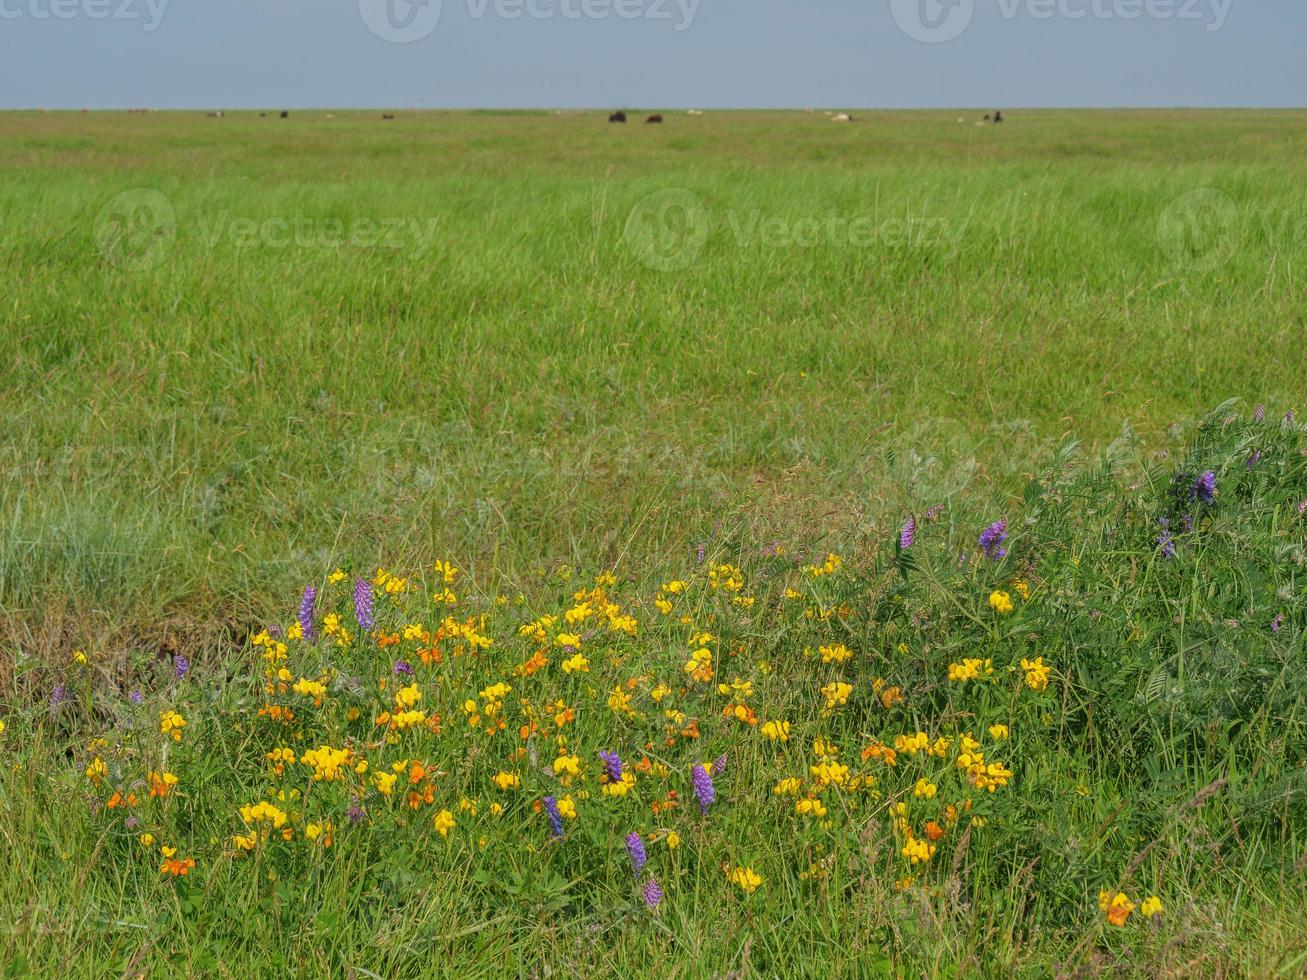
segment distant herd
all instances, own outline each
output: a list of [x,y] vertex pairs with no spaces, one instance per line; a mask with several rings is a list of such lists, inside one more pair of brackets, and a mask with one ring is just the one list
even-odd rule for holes
[[[835,123],[848,123],[856,121],[854,116],[847,112],[838,112],[826,111],[826,115]],[[608,123],[623,124],[628,123],[628,114],[622,110],[616,110],[608,116]],[[984,123],[1001,124],[1005,121],[1004,113],[1000,110],[984,115]],[[647,116],[644,120],[645,124],[664,124],[664,114],[656,113]],[[209,118],[222,118],[226,114],[221,110],[207,112]],[[389,121],[397,119],[395,113],[382,113],[381,119]],[[691,109],[686,111],[686,115],[703,115],[702,110]],[[282,110],[279,114],[280,119],[287,119],[290,115],[289,110]],[[146,112],[152,110],[128,110],[132,112]],[[260,117],[266,117],[268,112],[259,112]],[[963,118],[959,117],[958,122],[964,122]],[[805,112],[814,113],[811,108]],[[326,118],[334,118],[330,113]]]

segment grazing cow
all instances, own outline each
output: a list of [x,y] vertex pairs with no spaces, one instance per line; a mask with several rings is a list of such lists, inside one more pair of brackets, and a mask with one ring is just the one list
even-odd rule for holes
[[984,122],[991,122],[992,118],[991,114],[986,114],[984,117]]
[[282,110],[280,113],[280,118],[285,119],[289,117],[289,112],[286,110]]
[[394,120],[396,115],[387,113],[382,116],[383,120]]
[[853,117],[847,113],[840,113],[832,116],[832,121],[837,122],[845,122],[845,123],[853,121]]
[[664,122],[662,114],[655,114],[650,116],[645,120],[646,124],[660,124]]
[[617,111],[608,116],[608,123],[627,123],[627,117],[625,111]]
[[1004,117],[1002,111],[998,111],[994,114],[994,118],[993,120],[994,124],[1000,124],[1004,122]]
[[224,116],[224,112],[221,110],[216,111],[207,113],[208,118],[221,118]]

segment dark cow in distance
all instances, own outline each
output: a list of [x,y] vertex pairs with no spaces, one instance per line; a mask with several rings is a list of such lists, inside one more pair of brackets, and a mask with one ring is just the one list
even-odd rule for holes
[[627,118],[625,111],[618,111],[611,114],[608,118],[608,123],[627,123]]
[[646,124],[661,124],[664,120],[662,114],[655,114],[649,116],[646,120]]

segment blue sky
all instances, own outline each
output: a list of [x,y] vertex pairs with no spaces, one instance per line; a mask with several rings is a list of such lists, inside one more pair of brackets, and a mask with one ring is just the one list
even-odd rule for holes
[[147,0],[0,0],[0,108],[256,107],[768,107],[1301,106],[1307,103],[1307,2],[1300,0],[462,0]]

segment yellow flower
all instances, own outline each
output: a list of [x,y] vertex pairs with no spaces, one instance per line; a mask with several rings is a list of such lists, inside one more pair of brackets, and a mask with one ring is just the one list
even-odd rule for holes
[[778,781],[773,790],[773,794],[778,795],[796,795],[802,786],[799,779],[792,777],[785,777]]
[[742,867],[736,866],[729,874],[729,880],[747,894],[752,894],[763,882],[762,877],[753,871],[752,867]]
[[995,590],[989,597],[989,606],[1001,615],[1007,614],[1012,612],[1014,608],[1010,595],[1006,592]]
[[170,737],[176,742],[180,742],[182,735],[182,730],[187,724],[186,720],[176,711],[167,710],[160,713],[160,732]]
[[924,778],[919,778],[914,787],[914,796],[921,798],[929,799],[935,797],[937,790],[937,786]]
[[850,774],[849,767],[832,760],[826,759],[817,765],[810,767],[810,772],[822,786],[832,785],[841,786],[847,782]]
[[155,842],[155,837],[149,833],[142,833],[138,838],[141,845],[148,848],[153,846]]
[[85,665],[88,661],[84,651],[78,650],[73,653],[72,658],[74,663],[80,665]]
[[1134,911],[1135,906],[1124,892],[1100,891],[1099,900],[1100,909],[1105,912],[1109,923],[1118,928],[1123,927],[1130,914]]
[[415,683],[401,689],[394,694],[397,707],[401,709],[413,708],[417,704],[421,702],[422,696],[419,686]]
[[852,685],[841,681],[836,681],[821,687],[820,692],[826,700],[826,711],[833,710],[836,706],[845,705],[852,691]]
[[772,741],[779,741],[783,742],[788,741],[791,726],[789,721],[771,721],[764,724],[761,728],[762,734]]
[[443,809],[434,817],[434,827],[440,833],[442,837],[446,837],[451,829],[456,826],[456,822],[451,812],[447,809]]
[[668,833],[666,840],[668,848],[673,850],[679,846],[681,839],[679,835],[674,831]]
[[818,649],[823,663],[828,664],[832,662],[841,663],[848,661],[853,655],[852,651],[847,648],[843,643],[837,643],[832,645],[822,646]]
[[520,776],[514,773],[510,773],[505,771],[500,771],[494,776],[492,780],[502,792],[511,789],[519,788],[521,784]]
[[580,653],[576,654],[562,662],[561,666],[564,672],[568,674],[576,672],[588,672],[590,665],[588,660]]
[[1044,664],[1041,656],[1032,661],[1024,658],[1020,661],[1022,669],[1025,673],[1025,683],[1032,690],[1038,692],[1046,689],[1049,683],[1050,667]]
[[631,699],[629,694],[619,686],[614,688],[608,697],[607,702],[608,706],[614,713],[623,714],[630,716],[634,714],[631,705]]
[[902,856],[910,861],[914,865],[928,862],[936,852],[936,846],[927,842],[914,838],[910,834],[901,852]]
[[990,659],[970,658],[965,658],[961,664],[951,663],[948,667],[948,677],[949,681],[963,682],[977,680],[983,676],[988,677],[993,674],[992,663]]
[[815,817],[823,817],[827,815],[828,810],[820,799],[804,799],[796,802],[795,808],[797,814]]
[[1008,726],[1001,724],[996,724],[989,727],[988,732],[992,740],[1001,740],[1009,737],[1009,731]]
[[87,767],[85,771],[86,776],[97,786],[108,774],[108,770],[106,765],[97,755]]
[[379,771],[373,774],[373,781],[375,786],[380,793],[385,796],[390,796],[395,782],[397,778],[395,774]]
[[580,765],[581,761],[579,756],[571,755],[561,755],[553,761],[553,768],[555,775],[562,775],[565,773],[571,776],[580,776]]
[[1164,910],[1162,901],[1156,896],[1150,896],[1144,900],[1140,907],[1141,915],[1146,918],[1152,918],[1163,913]]
[[329,584],[338,584],[346,579],[346,573],[337,567],[328,577]]
[[286,812],[266,801],[262,801],[256,804],[243,806],[240,809],[240,815],[244,823],[251,825],[266,824],[275,829],[279,829],[286,825],[288,818]]
[[346,748],[336,749],[323,745],[318,748],[306,751],[299,761],[313,769],[313,780],[329,782],[344,780],[344,770],[352,762],[352,751]]
[[292,690],[296,693],[306,697],[311,697],[319,706],[327,694],[327,689],[322,683],[302,677],[293,685]]

